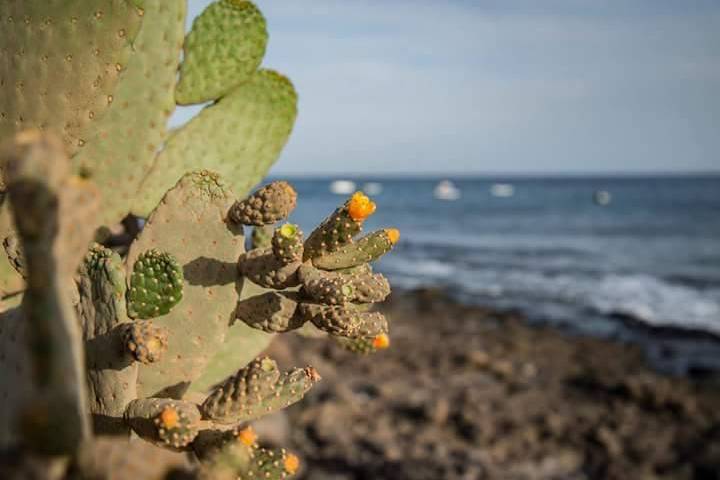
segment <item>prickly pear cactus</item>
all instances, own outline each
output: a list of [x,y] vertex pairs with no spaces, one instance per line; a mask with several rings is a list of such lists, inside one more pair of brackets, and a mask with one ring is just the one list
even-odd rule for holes
[[[183,41],[187,0],[11,0],[0,2],[0,143],[31,127],[58,135],[71,159],[73,172],[91,180],[104,194],[102,208],[95,226],[116,224],[129,212],[147,216],[166,193],[186,172],[205,168],[220,173],[232,192],[244,196],[265,174],[287,142],[297,114],[297,96],[291,81],[277,72],[259,68],[268,39],[265,19],[252,2],[241,0],[216,0],[195,20],[192,30]],[[189,104],[213,101],[195,118],[169,134],[166,125],[177,104]],[[22,279],[4,258],[0,262],[0,295],[8,295],[22,289]],[[5,238],[13,232],[7,209],[0,209],[0,237]]]
[[[10,1],[0,4],[0,24],[12,26],[0,31],[0,111],[14,120],[0,122],[0,136],[9,137],[0,153],[0,223],[7,260],[0,267],[8,275],[1,281],[6,309],[0,313],[0,450],[20,447],[21,459],[6,475],[0,454],[0,472],[8,478],[33,478],[29,469],[45,469],[37,478],[159,478],[175,469],[192,478],[286,478],[298,470],[297,456],[260,447],[247,422],[298,402],[321,378],[311,365],[282,372],[273,360],[260,355],[276,333],[321,331],[352,351],[367,353],[389,346],[388,321],[372,307],[390,294],[389,283],[368,264],[391,250],[400,237],[396,229],[384,229],[360,237],[363,223],[375,210],[375,203],[359,191],[334,211],[306,238],[298,226],[285,222],[297,203],[297,194],[288,182],[271,182],[247,197],[248,190],[262,177],[286,141],[294,120],[296,96],[287,78],[258,68],[267,40],[264,20],[255,6],[243,0],[219,0],[197,19],[188,37],[177,90],[175,84],[184,1],[51,1],[44,10],[37,1]],[[140,233],[117,250],[92,241],[97,227],[134,209],[148,216]],[[171,110],[168,93],[182,103],[216,100],[199,115],[165,140],[164,121]],[[155,464],[140,474],[131,468],[110,471],[97,461],[107,454],[114,464],[135,465],[131,436],[150,453],[140,457]],[[23,77],[46,62],[58,70],[60,52],[85,71],[72,70],[61,82],[49,69],[26,81]],[[155,453],[159,450],[191,453],[192,465]],[[246,252],[245,231],[250,227],[265,234]],[[57,110],[47,111],[58,96],[66,97]],[[93,436],[114,435],[111,441]]]

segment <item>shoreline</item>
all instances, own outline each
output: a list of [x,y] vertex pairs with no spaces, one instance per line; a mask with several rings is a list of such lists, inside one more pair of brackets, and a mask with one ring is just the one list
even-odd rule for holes
[[[316,480],[399,479],[419,480],[458,479],[696,479],[720,470],[720,388],[715,380],[665,376],[650,369],[639,346],[608,340],[572,335],[554,327],[530,324],[519,314],[460,304],[433,290],[395,293],[383,309],[390,320],[392,348],[369,356],[357,356],[324,339],[316,340],[293,335],[279,336],[269,351],[284,367],[312,364],[325,379],[286,414],[285,441],[303,458],[307,468],[300,478]],[[259,426],[261,438],[273,439]]]

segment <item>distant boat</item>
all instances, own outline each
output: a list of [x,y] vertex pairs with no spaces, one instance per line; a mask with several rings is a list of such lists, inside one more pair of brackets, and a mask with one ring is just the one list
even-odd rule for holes
[[330,191],[335,194],[341,195],[345,195],[353,193],[356,190],[356,186],[355,182],[347,180],[336,180],[330,183]]
[[492,196],[505,198],[508,197],[512,197],[514,194],[514,186],[511,184],[499,183],[491,185],[490,192]]
[[593,200],[595,204],[601,206],[605,206],[611,203],[612,199],[611,193],[605,190],[596,190],[593,195]]
[[460,190],[458,189],[452,181],[448,180],[442,180],[435,186],[433,194],[436,199],[448,201],[453,201],[459,199],[461,194]]
[[382,184],[378,182],[368,182],[364,184],[362,189],[365,194],[370,195],[377,195],[381,193],[382,191]]

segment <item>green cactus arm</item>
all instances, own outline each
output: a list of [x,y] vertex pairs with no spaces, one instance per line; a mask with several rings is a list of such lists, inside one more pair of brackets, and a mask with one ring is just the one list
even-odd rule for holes
[[[105,193],[101,223],[111,225],[117,223],[130,211],[132,201],[138,194],[142,181],[154,162],[157,154],[167,136],[166,124],[175,107],[174,88],[184,35],[185,19],[187,4],[186,0],[143,0],[141,8],[142,25],[132,41],[132,54],[122,71],[114,91],[103,99],[109,106],[108,111],[97,121],[92,123],[84,134],[85,145],[72,160],[76,171],[86,172]],[[187,170],[195,170],[197,166],[184,169],[154,194],[155,201],[145,213],[155,206],[162,196]],[[120,33],[116,30],[109,32],[116,35]]]
[[368,306],[351,304],[335,305],[327,305],[315,303],[304,302],[299,304],[297,313],[312,322],[318,328],[330,334],[350,338],[371,338],[389,331],[387,321],[383,314],[379,312],[368,312],[363,310]]
[[293,86],[286,77],[268,70],[260,70],[252,75],[242,86],[203,110],[188,123],[171,134],[142,185],[133,206],[132,212],[144,217],[158,202],[163,192],[169,188],[187,171],[202,168],[210,169],[221,174],[233,192],[242,197],[262,178],[277,159],[291,132],[297,112],[297,96]]
[[176,305],[181,301],[183,293],[183,274],[182,269],[175,258],[169,253],[152,249],[140,254],[133,267],[127,298],[128,314],[132,318],[147,319],[165,315]]
[[249,420],[265,415],[286,407],[302,399],[305,394],[320,378],[316,370],[311,367],[299,368],[280,374],[274,361],[265,357],[255,361],[235,374],[213,390],[201,406],[203,416],[217,423],[226,424],[231,424]]
[[95,430],[100,433],[117,434],[127,434],[128,430],[121,420],[122,414],[128,402],[137,396],[136,385],[138,370],[137,364],[129,359],[122,347],[124,327],[131,325],[126,312],[126,294],[125,267],[118,254],[99,245],[95,245],[89,251],[79,269],[77,280],[79,295],[77,310],[81,321],[86,349],[87,380],[89,392],[89,406],[94,419]]
[[374,213],[377,205],[361,192],[356,192],[340,207],[329,216],[311,233],[304,245],[304,260],[309,260],[325,253],[334,251],[351,242],[353,237],[361,232],[363,222]]
[[299,285],[299,280],[297,276],[297,271],[301,264],[300,262],[296,261],[286,265],[283,261],[277,258],[274,254],[271,248],[252,250],[240,256],[237,263],[239,272],[248,279],[256,284],[266,288],[281,289],[292,287]]
[[296,224],[287,223],[275,229],[271,240],[272,248],[275,257],[287,264],[297,261],[301,261],[303,256],[303,233]]
[[314,266],[322,269],[331,270],[344,269],[357,266],[376,260],[391,250],[397,242],[399,238],[399,232],[395,229],[384,229],[372,233],[354,242],[346,244],[335,251],[325,253],[311,259]]
[[250,250],[271,247],[272,243],[273,229],[273,225],[268,225],[264,226],[258,226],[253,228],[252,230],[250,246]]
[[0,3],[0,85],[4,85],[7,94],[0,96],[0,141],[5,141],[21,130],[32,128],[41,128],[59,135],[69,153],[74,154],[88,139],[86,134],[91,125],[105,116],[110,107],[109,97],[115,95],[118,83],[133,53],[132,46],[141,25],[142,17],[134,6],[124,0],[70,0],[59,2],[8,0]]
[[67,178],[68,161],[59,142],[34,132],[26,132],[17,135],[14,142],[5,149],[1,159],[6,168],[7,187],[18,233],[23,245],[27,267],[27,285],[22,307],[28,325],[27,338],[32,366],[32,379],[37,395],[26,403],[19,415],[21,432],[25,444],[35,451],[58,454],[75,452],[82,442],[90,433],[81,345],[82,339],[78,321],[73,310],[68,285],[72,272],[69,266],[70,259],[64,259],[60,255],[68,253],[67,248],[77,245],[78,237],[88,234],[84,228],[68,226],[60,214],[77,205],[63,205],[78,198],[72,191],[76,186]]
[[193,22],[193,26],[184,43],[184,53],[180,71],[180,79],[176,88],[175,97],[177,103],[182,105],[202,103],[220,98],[245,81],[259,67],[265,52],[268,36],[265,19],[255,5],[248,1],[238,0],[222,0],[210,4]]
[[390,339],[388,335],[383,333],[371,338],[350,338],[335,336],[330,337],[343,348],[354,353],[362,355],[367,355],[390,347]]
[[241,227],[224,220],[233,200],[219,176],[210,172],[203,171],[186,174],[166,195],[150,216],[141,234],[131,246],[127,260],[127,266],[133,266],[141,253],[153,249],[172,253],[183,270],[183,300],[166,315],[153,319],[153,325],[168,330],[168,352],[157,362],[139,367],[138,395],[149,396],[160,392],[170,385],[187,385],[201,375],[205,367],[222,345],[234,316],[240,282],[235,261],[245,248]]
[[301,328],[307,320],[295,314],[300,299],[299,294],[292,292],[276,292],[272,291],[245,299],[239,302],[236,311],[237,319],[244,322],[251,327],[271,333],[285,332]]
[[224,443],[213,451],[206,464],[202,467],[200,476],[202,480],[217,479],[237,479],[241,480],[264,479],[283,479],[290,478],[298,471],[300,462],[297,456],[283,449],[266,449],[237,437],[231,438],[224,436]]
[[361,303],[374,303],[383,301],[390,293],[390,284],[382,274],[359,273],[339,273],[317,269],[309,265],[304,264],[298,270],[298,277],[302,283],[302,290],[305,295],[314,301],[321,303],[340,305],[348,302]]
[[281,220],[286,219],[296,206],[297,194],[292,186],[284,181],[275,181],[263,187],[245,199],[234,204],[230,211],[230,219],[241,224],[258,226],[274,224]]
[[128,404],[124,416],[125,420],[135,433],[144,439],[153,443],[176,449],[184,449],[192,443],[202,426],[200,410],[194,403],[178,400],[159,398],[135,399]]

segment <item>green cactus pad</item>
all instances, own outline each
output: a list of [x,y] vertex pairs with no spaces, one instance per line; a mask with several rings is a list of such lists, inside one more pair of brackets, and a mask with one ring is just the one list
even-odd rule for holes
[[297,112],[297,96],[293,86],[286,77],[269,70],[260,70],[239,88],[203,110],[187,124],[172,133],[163,149],[158,156],[152,170],[142,185],[132,212],[144,216],[158,203],[164,191],[171,187],[185,172],[200,168],[207,168],[220,173],[228,183],[230,189],[241,197],[257,184],[276,160],[289,137]]
[[183,300],[166,315],[153,319],[153,324],[168,329],[168,353],[158,362],[140,367],[138,388],[141,395],[148,396],[164,391],[170,386],[187,385],[201,374],[216,352],[221,350],[234,315],[239,289],[236,260],[244,250],[243,230],[225,221],[225,216],[233,200],[218,175],[205,171],[187,174],[167,193],[158,207],[150,216],[142,232],[132,245],[128,254],[127,265],[132,266],[143,251],[155,249],[172,253],[184,270]]
[[183,276],[182,269],[175,258],[168,253],[152,249],[140,255],[134,264],[128,292],[128,315],[132,318],[146,319],[166,315],[176,305],[181,301],[183,294]]
[[132,54],[132,44],[139,30],[142,18],[137,9],[128,2],[121,0],[74,0],[47,2],[20,0],[0,1],[0,86],[4,93],[0,98],[0,141],[8,139],[15,133],[28,128],[41,128],[60,135],[67,151],[72,154],[87,141],[86,133],[91,124],[103,117],[111,105],[107,98],[112,96]]
[[159,398],[136,399],[128,404],[125,414],[125,420],[139,436],[151,442],[178,449],[189,445],[198,434],[201,415],[196,405],[190,402]]
[[175,92],[176,103],[183,105],[201,103],[221,98],[232,89],[243,83],[259,67],[265,52],[268,37],[265,20],[259,10],[250,1],[234,0],[222,0],[211,4],[194,20],[192,28],[184,43],[184,55],[180,70],[180,79]]
[[87,254],[79,269],[78,284],[80,300],[77,308],[87,342],[86,350],[90,407],[91,412],[96,415],[96,431],[116,434],[127,430],[119,423],[126,404],[136,396],[137,364],[127,362],[122,346],[123,338],[120,332],[124,325],[128,325],[125,300],[126,288],[124,266],[118,254],[99,245],[95,245]]
[[277,259],[271,249],[256,249],[241,255],[238,261],[238,269],[240,273],[256,284],[266,288],[281,289],[297,286],[299,282],[297,275],[297,271],[301,263],[295,262],[285,265],[281,260]]
[[308,260],[328,252],[332,252],[352,242],[354,236],[361,232],[363,221],[375,211],[375,204],[361,192],[357,192],[329,216],[311,233],[304,246],[304,260]]
[[316,371],[311,367],[297,368],[280,375],[275,362],[266,356],[253,362],[248,366],[242,369],[213,390],[201,407],[204,417],[219,423],[231,424],[250,420],[286,407],[300,400],[304,395],[320,378]]
[[237,318],[252,327],[271,333],[286,332],[300,328],[305,323],[305,319],[295,315],[299,299],[298,293],[288,292],[266,292],[266,293],[248,298],[239,302],[236,312]]
[[286,263],[301,261],[303,254],[303,233],[298,226],[294,224],[287,223],[275,229],[272,239],[272,247],[275,257]]
[[[167,135],[166,124],[175,107],[174,90],[184,34],[184,27],[187,2],[182,0],[144,0],[141,5],[142,25],[132,43],[132,55],[123,70],[114,92],[103,100],[111,106],[102,118],[92,124],[85,135],[86,144],[73,160],[75,170],[85,172],[103,191],[103,213],[100,220],[103,224],[112,225],[120,221],[130,210],[139,190],[146,194],[145,186],[140,184],[149,171]],[[155,201],[144,213],[150,213],[165,192],[187,171],[198,168],[198,164],[191,164],[153,194]]]
[[251,242],[250,249],[266,248],[272,246],[273,227],[270,225],[266,226],[257,226],[252,229]]
[[388,325],[383,313],[362,311],[365,307],[352,304],[336,305],[332,306],[314,303],[302,302],[298,308],[298,314],[311,321],[318,328],[330,334],[350,338],[372,338],[378,335],[388,332]]
[[319,256],[312,258],[313,265],[322,269],[331,270],[344,269],[357,266],[376,260],[393,248],[394,244],[393,236],[396,231],[392,229],[387,229],[374,232],[354,242],[344,245],[335,251],[327,252]]
[[389,346],[389,336],[382,334],[373,338],[357,338],[353,339],[344,337],[332,336],[333,340],[344,349],[360,355],[367,355],[376,352]]
[[164,352],[167,350],[167,340],[168,334],[165,329],[156,327],[149,321],[127,323],[123,336],[125,349],[136,361],[147,364],[159,361]]
[[297,199],[297,194],[291,185],[284,181],[275,181],[263,187],[243,201],[236,202],[233,206],[230,212],[230,219],[241,224],[259,226],[273,224],[288,217],[291,211],[296,207]]
[[298,269],[298,277],[302,283],[304,292],[308,297],[317,302],[326,304],[337,305],[349,302],[364,303],[382,302],[390,293],[390,284],[382,274],[356,273],[350,273],[346,274],[320,270],[305,264]]
[[296,473],[299,467],[299,459],[295,455],[288,452],[284,449],[271,450],[255,446],[248,446],[240,442],[228,442],[218,451],[214,453],[207,466],[208,478],[236,478],[240,480],[267,479],[279,480],[290,478]]

